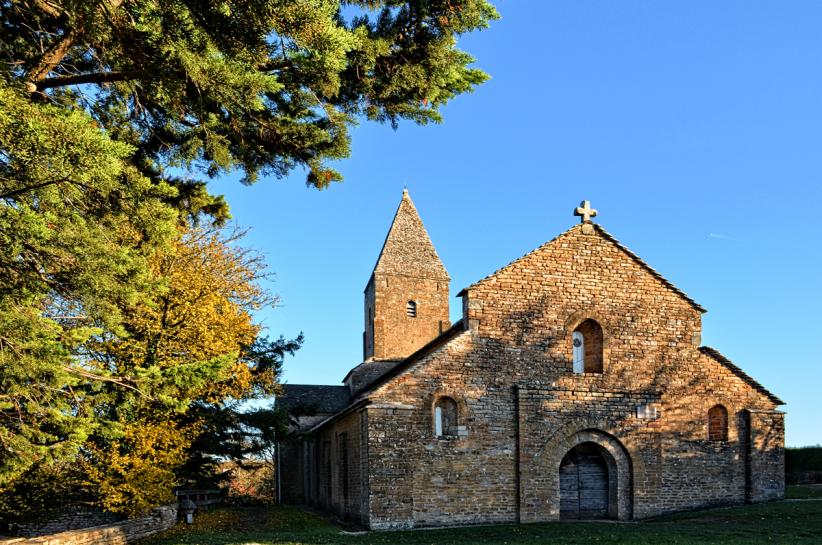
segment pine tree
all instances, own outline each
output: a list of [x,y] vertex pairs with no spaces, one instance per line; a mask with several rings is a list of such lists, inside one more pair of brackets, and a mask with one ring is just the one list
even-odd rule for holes
[[[136,146],[135,160],[145,174],[170,179],[169,166],[199,167],[208,177],[239,168],[246,182],[254,182],[260,174],[283,176],[296,166],[307,168],[309,185],[321,188],[341,176],[326,164],[349,154],[348,128],[361,116],[396,126],[402,118],[421,123],[441,121],[439,108],[455,96],[469,91],[488,78],[483,71],[469,66],[475,59],[455,46],[458,35],[485,27],[499,15],[486,0],[375,1],[299,0],[146,1],[100,0],[92,2],[71,2],[64,0],[9,1],[0,3],[3,36],[0,47],[8,82],[26,89],[32,99],[85,108],[113,139]],[[193,192],[202,187],[196,181],[177,179],[173,180]]]
[[[283,355],[298,348],[301,340],[266,342],[250,316],[256,306],[268,302],[256,283],[260,263],[232,249],[230,244],[196,229],[198,225],[222,226],[229,217],[227,202],[207,190],[208,179],[238,170],[247,184],[264,175],[283,177],[297,167],[305,170],[309,187],[323,188],[341,177],[328,163],[349,155],[349,128],[363,118],[396,126],[404,119],[419,123],[440,122],[440,108],[455,96],[469,91],[488,78],[456,44],[458,35],[485,27],[498,15],[486,0],[375,1],[293,0],[162,1],[132,0],[0,0],[0,383],[0,496],[19,489],[28,476],[65,474],[79,458],[89,465],[86,475],[97,488],[122,491],[106,504],[128,513],[148,505],[145,483],[165,484],[180,477],[175,465],[198,466],[195,459],[159,458],[139,439],[141,427],[167,442],[172,428],[184,439],[190,426],[213,413],[233,418],[228,401],[263,395],[275,386]],[[18,517],[22,506],[0,500],[0,511]],[[191,290],[207,281],[223,290],[205,295]],[[107,452],[116,453],[118,462],[108,467],[94,463]],[[127,483],[128,468],[139,468],[146,480]],[[188,447],[183,443],[166,446],[178,455]],[[209,447],[204,447],[199,459],[207,462]]]

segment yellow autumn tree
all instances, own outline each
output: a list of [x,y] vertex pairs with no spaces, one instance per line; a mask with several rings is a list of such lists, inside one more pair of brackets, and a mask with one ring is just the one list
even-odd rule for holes
[[175,498],[173,489],[178,480],[175,471],[185,461],[190,443],[197,433],[195,426],[180,427],[173,422],[163,421],[155,422],[142,418],[133,422],[125,423],[122,437],[103,445],[90,444],[85,448],[80,470],[85,474],[89,488],[96,491],[98,503],[107,510],[132,516],[140,514],[157,505],[171,503]]
[[106,362],[114,362],[120,372],[133,375],[173,374],[177,380],[160,383],[165,390],[145,393],[170,401],[205,397],[214,402],[227,396],[242,397],[252,385],[252,369],[242,357],[243,348],[251,345],[261,329],[253,320],[251,312],[276,301],[261,287],[260,282],[266,275],[263,261],[257,253],[235,245],[243,234],[236,232],[227,235],[215,230],[190,229],[184,232],[174,246],[156,255],[152,262],[154,275],[162,285],[159,296],[149,304],[138,304],[126,310],[127,335],[107,340],[100,348]]
[[88,353],[97,373],[108,372],[130,380],[110,385],[111,407],[101,406],[112,425],[91,437],[83,450],[83,465],[90,487],[99,494],[97,501],[109,510],[132,515],[172,499],[172,489],[182,483],[181,468],[198,456],[191,451],[193,442],[215,427],[206,420],[220,416],[220,410],[232,403],[274,391],[280,367],[279,360],[264,349],[266,340],[259,340],[260,326],[253,321],[252,312],[277,301],[260,285],[266,274],[261,256],[236,244],[243,234],[191,228],[181,233],[175,244],[156,254],[151,261],[153,274],[160,286],[156,299],[123,305],[124,333],[101,338],[90,344]]

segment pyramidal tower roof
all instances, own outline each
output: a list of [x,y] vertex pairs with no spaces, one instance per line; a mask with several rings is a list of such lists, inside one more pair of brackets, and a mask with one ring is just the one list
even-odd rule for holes
[[406,189],[405,189],[374,269],[374,273],[402,275],[441,279],[449,279],[448,274],[437,253],[418,213]]

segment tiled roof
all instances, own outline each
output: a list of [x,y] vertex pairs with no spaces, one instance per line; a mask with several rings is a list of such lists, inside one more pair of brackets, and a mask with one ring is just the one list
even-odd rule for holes
[[380,375],[373,378],[370,383],[364,385],[356,397],[352,399],[349,405],[341,408],[338,412],[314,426],[311,431],[315,431],[336,420],[353,408],[357,406],[365,400],[361,395],[383,384],[407,369],[417,361],[429,354],[446,343],[457,335],[465,330],[462,319],[454,324],[449,329],[405,359],[398,362],[393,362],[394,366],[388,366],[385,372]]
[[448,280],[448,274],[435,249],[420,217],[406,189],[405,190],[380,253],[373,272]]
[[[708,311],[697,303],[684,292],[670,282],[638,256],[621,243],[612,235],[606,231],[598,224],[592,224],[596,231],[604,238],[613,244],[625,253],[639,265],[657,279],[664,285],[682,298],[698,311],[703,313]],[[483,278],[460,291],[457,296],[463,296],[470,289],[529,256],[538,252],[544,248],[552,244],[560,238],[576,230],[581,229],[581,224],[578,224],[561,234],[528,253],[518,258]]]
[[351,369],[343,380],[344,383],[350,383],[353,395],[357,395],[361,391],[367,388],[373,382],[383,375],[402,363],[405,360],[377,360],[364,362]]
[[412,354],[405,359],[388,368],[385,372],[378,376],[374,377],[370,383],[362,388],[361,392],[367,392],[386,382],[403,371],[422,358],[426,356],[449,341],[457,335],[465,330],[464,321],[460,320],[455,323],[447,330]]
[[334,414],[345,408],[350,403],[350,389],[346,386],[312,385],[290,384],[284,384],[282,394],[276,398],[276,405],[285,409],[290,412],[297,411],[316,414]]
[[770,399],[775,405],[785,405],[784,401],[772,393],[750,376],[715,349],[707,346],[703,346],[698,348],[700,352],[712,358],[723,365],[735,374],[741,379],[753,388]]

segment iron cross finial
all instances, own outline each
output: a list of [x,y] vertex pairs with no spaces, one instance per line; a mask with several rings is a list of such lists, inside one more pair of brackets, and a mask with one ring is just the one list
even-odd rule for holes
[[582,224],[591,224],[591,218],[597,216],[597,210],[591,208],[589,200],[585,200],[580,203],[580,206],[575,209],[574,215],[582,217]]

